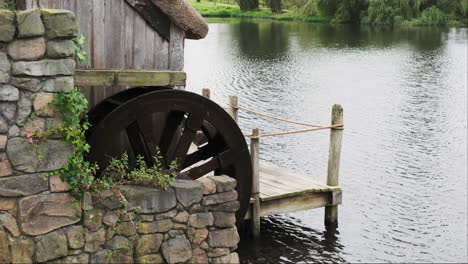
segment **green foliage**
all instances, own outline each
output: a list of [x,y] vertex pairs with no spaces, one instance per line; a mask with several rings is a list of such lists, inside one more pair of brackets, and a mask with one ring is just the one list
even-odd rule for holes
[[435,6],[433,6],[423,11],[420,18],[416,19],[412,22],[416,25],[446,25],[446,24],[448,17],[447,15],[443,13],[440,9]]
[[75,54],[77,59],[79,63],[83,63],[89,60],[88,54],[83,50],[83,45],[86,45],[87,43],[86,39],[83,34],[73,40],[75,49]]
[[[52,132],[62,135],[67,143],[72,147],[73,151],[68,156],[68,162],[60,169],[52,174],[60,174],[62,179],[69,183],[73,192],[79,193],[85,190],[89,190],[96,180],[95,175],[98,167],[85,160],[84,155],[89,152],[90,148],[86,141],[85,132],[89,128],[89,124],[85,115],[87,108],[87,101],[84,95],[76,88],[68,92],[60,92],[55,94],[53,104],[62,118],[63,122],[56,128]],[[84,114],[83,123],[81,120]]]
[[5,0],[4,4],[4,8],[11,11],[16,11],[17,7],[16,6],[16,1],[14,0]]
[[138,184],[158,186],[164,189],[167,189],[169,185],[176,177],[176,173],[177,165],[176,161],[173,161],[170,166],[169,170],[165,171],[161,163],[162,157],[157,150],[157,154],[153,158],[154,165],[150,166],[147,165],[142,156],[138,156],[136,162],[136,167],[132,169],[129,165],[129,159],[127,153],[124,153],[119,159],[113,158],[106,169],[101,173],[101,178],[104,182],[123,184]]

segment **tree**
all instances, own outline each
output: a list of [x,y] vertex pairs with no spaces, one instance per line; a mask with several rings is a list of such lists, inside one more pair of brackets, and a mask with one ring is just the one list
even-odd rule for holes
[[282,11],[281,0],[269,0],[268,3],[269,1],[269,6],[272,12],[275,13],[281,13]]
[[259,1],[257,0],[239,0],[239,5],[241,10],[244,11],[249,11],[254,10],[259,8]]

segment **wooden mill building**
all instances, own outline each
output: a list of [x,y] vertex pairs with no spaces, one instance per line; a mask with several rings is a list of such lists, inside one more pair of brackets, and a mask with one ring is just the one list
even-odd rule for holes
[[[161,70],[182,71],[184,64],[184,39],[200,39],[205,37],[208,32],[208,25],[197,11],[184,0],[16,0],[19,9],[47,8],[54,9],[64,9],[73,11],[79,20],[81,33],[85,36],[88,44],[84,47],[89,56],[89,61],[83,64],[78,68],[108,69]],[[92,106],[102,100],[124,89],[123,87],[114,87],[110,89],[90,89],[87,96]]]

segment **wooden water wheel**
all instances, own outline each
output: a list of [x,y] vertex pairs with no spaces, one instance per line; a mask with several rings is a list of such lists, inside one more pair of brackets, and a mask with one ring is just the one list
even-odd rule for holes
[[[184,91],[161,88],[148,88],[143,87],[130,89],[115,95],[103,101],[91,110],[89,116],[91,127],[86,136],[91,147],[89,155],[89,160],[98,164],[100,168],[105,168],[112,157],[119,157],[125,152],[129,155],[130,164],[135,164],[137,155],[141,155],[150,166],[154,162],[152,158],[158,148],[163,158],[163,164],[168,168],[171,161],[176,160],[178,164],[178,170],[192,179],[197,179],[209,173],[216,175],[227,175],[237,180],[237,190],[241,207],[237,214],[238,223],[241,223],[248,209],[252,182],[252,171],[249,151],[243,135],[238,126],[225,110],[211,100],[196,94]],[[200,145],[200,138],[204,139]]]

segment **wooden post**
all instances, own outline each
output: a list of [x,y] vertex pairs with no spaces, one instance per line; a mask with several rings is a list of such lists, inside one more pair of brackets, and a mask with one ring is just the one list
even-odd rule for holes
[[210,89],[208,88],[203,88],[202,91],[202,96],[209,98],[210,98]]
[[[330,136],[329,158],[328,163],[327,185],[332,186],[338,186],[341,148],[343,129],[331,129]],[[325,225],[328,227],[338,227],[338,208],[335,204],[334,206],[325,206]],[[331,125],[343,125],[343,109],[341,105],[335,104],[332,109],[332,118]]]
[[254,237],[256,238],[260,237],[260,208],[259,185],[259,129],[252,129],[251,148],[251,155],[253,176],[252,181],[253,179],[252,186],[252,197],[254,201],[252,212],[252,219],[251,217],[252,224],[252,228]]
[[237,124],[238,120],[238,97],[236,96],[229,96],[229,104],[230,104],[229,108],[230,114]]

